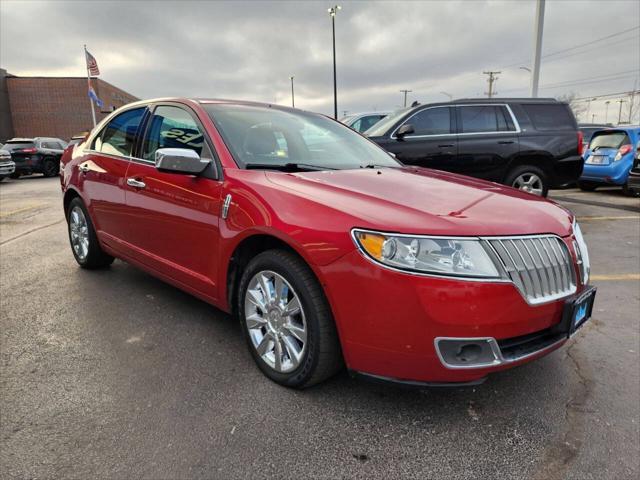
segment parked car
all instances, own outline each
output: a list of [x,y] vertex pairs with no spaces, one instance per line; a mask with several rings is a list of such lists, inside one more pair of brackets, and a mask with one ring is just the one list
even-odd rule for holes
[[405,165],[414,165],[457,173],[501,183],[541,196],[546,196],[549,188],[576,182],[582,172],[583,160],[581,156],[582,134],[568,105],[552,99],[532,99],[495,98],[491,99],[464,99],[451,102],[421,105],[403,110],[389,116],[365,132],[368,137],[393,154]]
[[611,128],[611,125],[599,124],[579,124],[578,126],[579,130],[583,133],[582,152],[583,156],[588,148],[589,143],[594,133],[600,130]]
[[401,164],[372,142],[342,124],[321,115],[267,104],[210,100],[166,99],[137,102],[119,109],[99,124],[86,142],[64,152],[61,182],[71,250],[79,266],[89,269],[105,267],[118,257],[238,317],[252,357],[267,377],[285,386],[303,388],[332,376],[344,364],[354,374],[410,384],[453,385],[479,383],[490,373],[527,362],[559,348],[590,315],[596,290],[589,286],[589,254],[579,227],[571,212],[545,199],[478,179]]
[[372,112],[368,113],[363,113],[351,115],[343,117],[340,121],[351,128],[358,132],[363,132],[367,130],[384,118],[390,113],[388,112]]
[[66,144],[63,140],[57,138],[39,137],[33,138],[15,138],[7,141],[4,147],[6,150],[10,151],[12,159],[15,163],[16,169],[12,177],[18,177],[22,175],[29,175],[35,173],[42,173],[46,177],[52,177],[57,175],[59,170],[59,162]]
[[627,184],[631,194],[640,195],[640,145],[638,145],[636,149],[635,157],[632,169],[630,171]]
[[583,190],[590,191],[604,185],[621,185],[625,193],[630,193],[627,182],[637,151],[640,146],[640,127],[636,126],[618,127],[597,131],[593,136],[586,152],[584,170],[577,185]]
[[2,144],[0,144],[0,182],[15,172],[15,163],[11,160],[11,156],[10,152],[4,149]]

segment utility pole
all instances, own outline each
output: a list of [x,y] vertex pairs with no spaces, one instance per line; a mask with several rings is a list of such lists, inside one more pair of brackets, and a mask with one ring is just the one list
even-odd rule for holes
[[620,105],[619,110],[618,125],[619,125],[621,121],[622,109],[623,103],[626,103],[626,100],[622,99],[620,99],[617,101]]
[[498,80],[497,74],[501,74],[501,71],[484,71],[483,74],[488,75],[489,75],[488,81],[489,85],[489,89],[487,93],[488,94],[488,98],[492,98],[497,92],[494,92],[493,87],[494,83]]
[[337,11],[341,9],[342,6],[336,5],[328,9],[328,12],[331,17],[332,23],[332,30],[333,52],[333,72],[334,94],[334,119],[338,120],[337,92],[337,88],[336,65],[336,57],[335,34],[335,18]]
[[595,119],[596,115],[595,113],[593,114],[592,115],[591,123],[595,123]]
[[536,15],[534,27],[534,40],[535,44],[532,68],[531,83],[531,98],[538,98],[539,79],[540,73],[541,54],[543,33],[544,21],[545,0],[537,0],[536,9]]
[[403,90],[400,90],[400,92],[404,94],[404,99],[403,106],[406,107],[407,103],[407,94],[412,92],[412,90],[408,90],[407,89]]
[[605,100],[605,124],[607,124],[608,118],[608,112],[610,101],[611,100],[607,100],[606,102]]
[[292,104],[292,108],[295,108],[294,91],[294,76],[290,76],[291,86],[291,94]]
[[631,125],[632,121],[632,117],[634,105],[634,98],[636,90],[636,86],[637,84],[638,83],[634,82],[634,88],[630,93],[630,100],[629,113],[628,124]]
[[343,113],[343,117],[346,117],[348,112],[348,110],[344,110],[342,111]]

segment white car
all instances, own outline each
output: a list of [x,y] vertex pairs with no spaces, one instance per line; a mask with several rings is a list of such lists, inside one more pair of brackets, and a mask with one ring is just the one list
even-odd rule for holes
[[0,181],[4,180],[4,178],[8,177],[15,172],[15,163],[12,161],[10,152],[6,150],[2,149],[2,144],[0,144]]
[[367,130],[385,117],[389,115],[390,112],[371,112],[367,113],[362,113],[345,116],[340,121],[354,130],[361,133]]

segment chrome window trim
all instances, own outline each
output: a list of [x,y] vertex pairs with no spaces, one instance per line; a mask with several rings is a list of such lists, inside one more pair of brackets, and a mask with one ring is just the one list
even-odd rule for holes
[[[459,370],[485,368],[489,368],[521,361],[531,357],[545,352],[553,348],[566,341],[567,337],[564,336],[554,342],[538,350],[510,359],[505,359],[495,338],[491,337],[436,337],[434,340],[434,346],[437,355],[440,361],[445,368]],[[465,341],[484,341],[488,342],[495,357],[494,362],[469,366],[461,365],[452,365],[447,363],[440,352],[439,343],[444,340]]]
[[415,115],[426,110],[438,108],[474,107],[481,106],[501,106],[506,108],[511,118],[515,128],[515,130],[484,132],[453,133],[443,134],[421,135],[405,135],[404,139],[423,138],[432,138],[456,136],[492,135],[501,134],[517,134],[522,132],[518,121],[509,104],[493,103],[481,104],[464,104],[442,105],[424,108],[415,112],[406,119],[394,129],[390,137],[392,139],[398,139],[395,135],[398,129],[409,121]]
[[156,164],[152,161],[136,157],[121,155],[123,156],[116,155],[87,148],[83,150],[84,153],[88,153],[100,155],[115,159],[126,161],[132,161],[139,162],[152,165]]

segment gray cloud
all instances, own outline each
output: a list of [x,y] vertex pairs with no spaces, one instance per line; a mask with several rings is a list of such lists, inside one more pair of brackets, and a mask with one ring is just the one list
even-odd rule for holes
[[[0,5],[0,63],[14,74],[84,75],[82,44],[86,42],[99,63],[103,78],[142,98],[175,95],[250,99],[287,104],[290,100],[289,75],[295,75],[297,106],[331,114],[332,108],[331,30],[327,8],[332,2],[181,2],[161,1],[21,2],[4,0]],[[511,1],[345,2],[336,19],[339,96],[339,110],[395,109],[402,100],[399,88],[413,89],[410,98],[423,102],[444,99],[443,90],[457,97],[482,95],[486,88],[484,69],[502,69],[497,86],[501,94],[515,96],[528,95],[528,73],[517,67],[530,65],[534,4],[533,0]],[[640,75],[639,29],[605,41],[550,57],[543,62],[541,85],[563,85],[542,89],[541,94],[551,96],[573,91],[585,96],[629,90]],[[640,4],[635,1],[555,1],[547,2],[543,52],[554,52],[636,26],[640,18]],[[591,110],[603,118],[604,102],[594,102]],[[615,79],[595,81],[594,77],[628,71]]]

